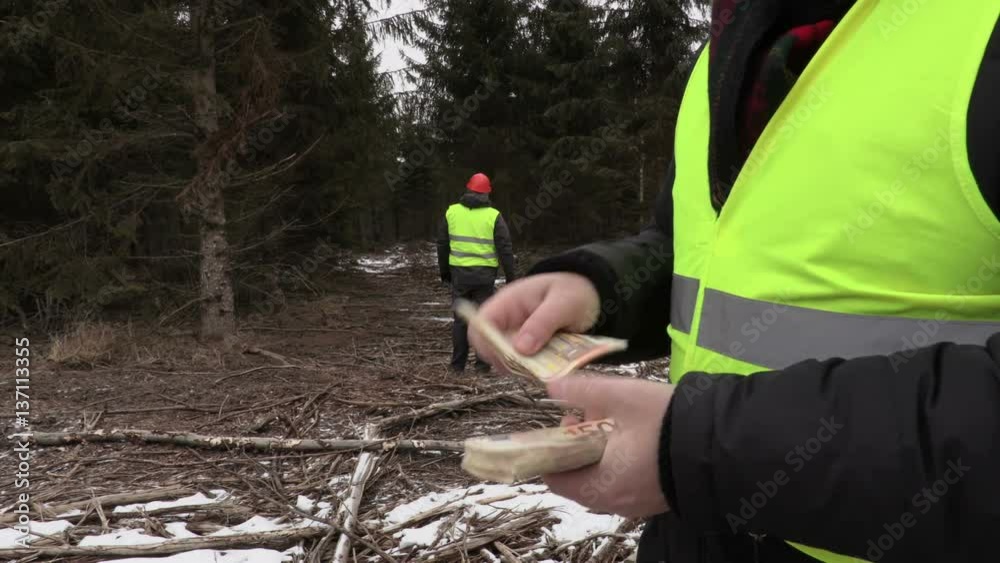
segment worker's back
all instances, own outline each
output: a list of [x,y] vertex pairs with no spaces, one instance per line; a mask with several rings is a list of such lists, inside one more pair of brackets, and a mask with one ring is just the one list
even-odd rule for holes
[[[467,192],[447,209],[438,238],[438,259],[442,282],[451,284],[453,298],[462,298],[481,303],[493,294],[498,267],[502,265],[508,283],[514,279],[514,260],[509,230],[499,211],[492,206],[488,195],[492,189],[488,178],[483,174],[476,174],[466,183]],[[452,369],[459,372],[463,370],[468,356],[467,328],[464,322],[456,316],[453,328],[453,346]],[[488,369],[488,365],[481,361],[476,364],[481,369]]]

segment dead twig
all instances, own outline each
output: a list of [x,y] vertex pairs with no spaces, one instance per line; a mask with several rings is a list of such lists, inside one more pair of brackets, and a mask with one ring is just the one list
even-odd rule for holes
[[239,372],[227,375],[215,380],[212,384],[215,385],[234,378],[244,376],[256,372],[264,370],[272,369],[276,370],[281,369],[297,369],[304,370],[309,369],[302,366],[292,365],[279,365],[275,366],[260,366]]
[[273,352],[254,346],[245,348],[244,353],[254,355],[262,355],[277,360],[283,365],[293,365],[285,357]]

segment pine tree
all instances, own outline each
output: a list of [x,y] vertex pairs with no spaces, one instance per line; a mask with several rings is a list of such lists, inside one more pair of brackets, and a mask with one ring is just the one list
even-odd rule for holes
[[657,192],[673,152],[673,131],[688,72],[694,62],[694,52],[706,36],[708,26],[693,19],[692,14],[709,4],[702,0],[622,0],[616,8],[607,12],[606,23],[615,69],[616,96],[632,113],[631,137],[638,157],[638,169],[635,182],[638,204],[643,205]]
[[428,123],[439,150],[435,155],[435,178],[445,199],[452,200],[461,194],[466,180],[473,172],[484,172],[491,178],[496,189],[494,202],[503,210],[525,192],[532,182],[531,167],[525,166],[523,136],[525,107],[518,88],[528,54],[527,24],[531,5],[525,0],[490,1],[429,0],[426,12],[415,20],[421,38],[415,42],[424,52],[426,63],[418,67],[415,74],[428,107]]
[[[189,279],[191,261],[198,270],[203,337],[229,337],[235,329],[235,302],[232,275],[266,252],[277,253],[279,245],[332,230],[326,222],[349,198],[366,193],[372,183],[358,180],[364,175],[380,180],[392,132],[375,118],[392,114],[387,89],[372,73],[377,63],[363,44],[364,18],[372,6],[360,1],[197,0],[193,2],[105,1],[85,4],[52,2],[59,7],[39,32],[19,38],[18,49],[3,49],[3,69],[17,69],[16,78],[5,76],[0,114],[6,123],[0,157],[4,197],[32,203],[17,224],[6,223],[1,267],[8,281],[0,283],[0,306],[30,316],[33,310],[61,314],[72,304],[99,308]],[[15,28],[38,10],[28,2],[5,2],[0,17]],[[167,256],[168,260],[135,260],[149,255]]]
[[602,235],[601,226],[616,209],[611,204],[622,179],[620,168],[627,165],[620,160],[622,133],[615,121],[616,107],[606,81],[611,70],[600,27],[600,12],[583,0],[549,0],[537,10],[538,34],[546,73],[541,85],[549,93],[544,115],[546,149],[541,161],[543,182],[550,183],[564,177],[572,179],[571,197],[561,197],[558,208],[560,215],[571,217],[576,227],[573,234],[585,239]]

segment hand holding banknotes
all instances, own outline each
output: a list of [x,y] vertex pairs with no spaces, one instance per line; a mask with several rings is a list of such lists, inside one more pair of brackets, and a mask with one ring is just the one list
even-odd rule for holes
[[[585,332],[593,326],[599,315],[599,299],[597,291],[588,279],[577,274],[567,273],[546,273],[519,279],[503,288],[479,309],[478,313],[504,333],[517,331],[513,339],[514,348],[521,354],[534,354],[560,330],[579,333]],[[495,366],[501,365],[492,346],[475,328],[470,326],[469,335],[472,346],[488,361]]]
[[[617,424],[615,431],[610,433],[603,456],[597,464],[566,472],[546,475],[543,479],[553,492],[573,500],[593,510],[631,517],[643,517],[665,512],[669,509],[660,484],[658,455],[661,425],[673,392],[673,385],[630,379],[596,376],[571,375],[548,382],[550,398],[567,401],[571,406],[583,409],[586,420],[613,418]],[[576,424],[581,421],[566,416],[562,425]]]

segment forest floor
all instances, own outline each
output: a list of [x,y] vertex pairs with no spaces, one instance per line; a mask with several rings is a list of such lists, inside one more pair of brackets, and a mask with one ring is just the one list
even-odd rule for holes
[[[0,455],[5,480],[0,485],[0,549],[15,547],[21,533],[13,527],[20,494],[30,494],[32,551],[0,553],[0,560],[17,554],[21,561],[238,562],[329,561],[340,534],[319,522],[339,521],[360,458],[372,464],[358,511],[358,525],[348,561],[623,561],[634,549],[639,525],[614,516],[594,514],[548,492],[539,481],[513,486],[485,484],[461,471],[459,452],[386,446],[371,456],[352,451],[262,451],[211,444],[202,448],[189,444],[92,441],[53,446],[31,444],[27,487],[15,487],[16,439]],[[88,365],[72,367],[48,359],[54,339],[31,339],[30,426],[31,432],[103,433],[124,429],[262,438],[357,439],[376,423],[379,439],[459,441],[467,437],[558,425],[560,412],[535,405],[517,379],[495,373],[449,374],[451,316],[448,289],[438,281],[432,245],[414,245],[372,254],[342,257],[311,298],[294,302],[254,326],[241,326],[239,345],[225,352],[201,344],[190,334],[134,324],[115,324],[106,355]],[[21,431],[13,416],[14,387],[12,376],[0,383],[0,393],[10,401],[0,412],[0,425],[7,437]],[[658,363],[603,368],[633,377],[649,376],[664,368]],[[428,406],[455,401],[457,406],[426,410]]]

